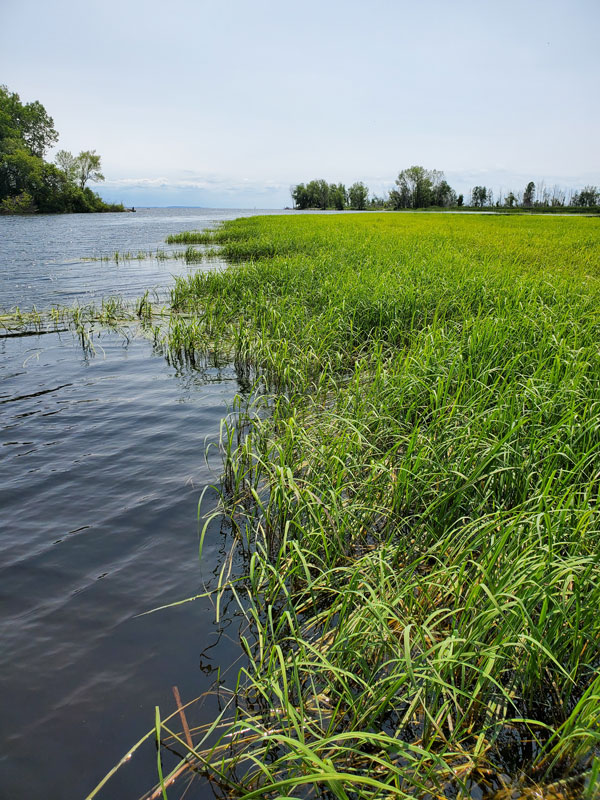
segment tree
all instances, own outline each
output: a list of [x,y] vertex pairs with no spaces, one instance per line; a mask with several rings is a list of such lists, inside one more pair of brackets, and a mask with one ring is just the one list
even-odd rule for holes
[[396,210],[410,208],[412,207],[412,199],[410,190],[408,184],[404,181],[398,181],[397,179],[396,183],[398,187],[390,190],[389,195],[389,201],[392,208]]
[[511,190],[506,197],[505,202],[505,206],[509,208],[514,208],[516,204],[517,200],[517,199],[513,192]]
[[4,200],[0,201],[0,213],[5,214],[26,214],[35,213],[37,209],[32,197],[28,192],[24,191],[21,194],[5,198]]
[[41,103],[35,101],[25,106],[25,113],[23,117],[23,137],[26,144],[32,153],[41,158],[45,155],[46,150],[58,141],[58,134],[54,127],[53,119],[49,116]]
[[527,185],[523,197],[523,207],[529,208],[533,206],[535,195],[535,183],[531,180]]
[[390,197],[395,207],[402,208],[421,208],[426,207],[431,204],[431,195],[433,184],[430,171],[421,166],[416,165],[400,172],[395,182],[399,189],[390,191]]
[[346,207],[348,200],[348,194],[344,185],[341,183],[337,185],[332,183],[329,187],[328,200],[329,206],[330,206],[337,210],[342,210]]
[[366,208],[368,196],[368,188],[363,182],[355,182],[350,188],[348,192],[350,207],[356,210],[363,210]]
[[19,95],[9,91],[6,86],[0,86],[0,209],[2,213],[29,213],[35,210],[45,213],[82,212],[124,210],[122,206],[109,206],[95,193],[85,186],[89,180],[105,180],[101,172],[100,157],[93,151],[83,151],[76,157],[64,150],[57,154],[55,164],[44,161],[45,150],[57,141],[58,137],[52,119],[39,101],[26,104],[21,103]]
[[85,185],[89,180],[96,181],[105,181],[104,175],[100,172],[101,166],[101,157],[96,154],[95,150],[90,151],[81,151],[76,159],[77,165],[77,178],[81,189],[85,189]]
[[377,196],[375,195],[370,198],[369,204],[371,208],[386,208],[389,204],[389,199],[384,196]]
[[78,180],[79,166],[77,157],[73,156],[73,154],[65,150],[61,150],[56,153],[55,159],[55,163],[65,174],[69,183],[74,183]]
[[578,195],[578,205],[586,207],[594,206],[600,204],[600,193],[595,186],[591,186],[587,185]]
[[475,186],[472,190],[471,205],[477,207],[481,207],[485,206],[488,200],[488,192],[487,187],[483,186]]
[[550,203],[552,207],[562,207],[565,205],[566,191],[557,185],[553,187]]
[[58,140],[58,134],[54,128],[53,120],[47,113],[42,104],[37,101],[23,105],[18,94],[10,92],[5,85],[0,85],[0,152],[5,151],[8,141],[17,142],[35,157],[42,158],[48,148]]
[[37,191],[42,186],[44,164],[43,160],[33,155],[25,148],[12,145],[0,160],[0,199],[19,195],[23,192],[27,192],[35,198]]
[[441,179],[437,185],[434,185],[432,192],[432,197],[433,205],[440,207],[449,207],[455,205],[457,200],[456,192],[451,188],[445,179]]
[[302,182],[292,187],[290,191],[294,203],[294,207],[301,210],[309,208],[309,195],[306,187]]
[[329,206],[329,184],[323,179],[310,181],[307,187],[310,197],[310,203],[311,207],[326,210]]
[[[306,184],[301,183],[291,187],[290,192],[296,209],[301,209],[315,208],[324,209],[332,208],[338,210],[342,210],[347,207],[349,200],[349,195],[343,183],[336,184],[334,183],[330,184],[324,179],[313,180]],[[365,191],[368,191],[365,186]]]
[[395,182],[397,188],[390,191],[390,201],[393,208],[424,208],[436,204],[445,205],[454,202],[455,195],[444,179],[444,172],[437,170],[428,170],[421,166],[413,166],[400,172]]

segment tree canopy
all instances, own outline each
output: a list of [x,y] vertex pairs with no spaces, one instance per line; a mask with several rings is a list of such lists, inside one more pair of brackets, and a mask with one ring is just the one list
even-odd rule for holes
[[363,210],[366,208],[368,197],[368,188],[363,182],[355,182],[348,191],[349,203],[351,209],[359,210]]
[[111,206],[104,203],[98,195],[85,186],[89,180],[104,180],[100,168],[100,157],[93,151],[82,151],[76,158],[64,150],[57,152],[54,165],[43,160],[47,150],[57,142],[58,136],[52,119],[39,101],[23,104],[18,94],[10,91],[6,86],[0,84],[0,213],[63,212],[80,212],[114,210],[123,210],[123,206]]
[[44,107],[37,101],[23,105],[18,94],[10,92],[6,86],[0,84],[0,144],[3,150],[23,148],[36,157],[43,158],[47,149],[58,141],[58,134],[54,128],[53,120],[47,113]]
[[565,190],[556,185],[549,190],[542,181],[537,185],[530,180],[523,191],[504,193],[501,189],[496,196],[491,188],[481,185],[472,187],[469,205],[465,205],[464,194],[457,195],[447,181],[442,171],[414,165],[401,171],[388,195],[381,197],[372,196],[370,200],[368,187],[363,182],[355,182],[347,191],[343,184],[330,184],[323,179],[297,184],[290,189],[296,209],[349,209],[363,210],[367,208],[418,209],[433,207],[463,209],[473,208],[519,209],[527,209],[541,211],[568,208],[575,210],[600,209],[600,191],[596,186],[587,185],[580,192]]
[[[303,209],[311,208],[326,209],[330,206],[330,187],[326,180],[321,179],[311,181],[307,184],[301,183],[293,187],[291,192],[296,208]],[[336,186],[332,183],[332,188]]]
[[100,172],[101,166],[101,157],[94,151],[81,151],[77,157],[68,151],[62,150],[56,153],[55,162],[65,173],[70,181],[78,184],[81,189],[85,189],[85,184],[89,181],[105,181],[104,175]]
[[435,206],[448,206],[456,204],[456,195],[447,182],[442,171],[436,170],[428,170],[421,166],[415,165],[400,172],[395,182],[396,187],[390,191],[390,206],[395,209],[424,208]]

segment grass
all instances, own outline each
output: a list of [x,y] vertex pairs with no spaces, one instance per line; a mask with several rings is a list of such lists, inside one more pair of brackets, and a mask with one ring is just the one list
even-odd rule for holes
[[165,327],[171,315],[170,309],[166,309],[151,299],[148,290],[143,296],[133,303],[116,296],[103,299],[99,305],[95,304],[66,306],[55,306],[43,311],[33,308],[29,310],[22,310],[18,307],[0,312],[0,339],[42,335],[68,331],[74,333],[86,353],[93,354],[95,349],[93,341],[94,333],[100,329],[108,328],[123,335],[127,340],[138,331],[153,339],[158,346]]
[[217,607],[225,593],[236,597],[248,623],[242,642],[248,661],[234,686],[232,712],[192,748],[166,727],[162,736],[228,797],[420,798],[487,797],[596,797],[600,762],[600,534],[597,509],[600,472],[600,230],[597,219],[369,214],[346,216],[261,217],[234,221],[207,235],[236,266],[177,280],[171,299],[173,312],[161,340],[174,359],[198,352],[235,363],[240,379],[256,388],[222,432],[224,470],[218,514],[233,528],[245,568],[240,576],[224,571],[214,590]]
[[81,261],[92,262],[113,262],[117,264],[135,260],[155,260],[160,261],[183,258],[185,254],[180,251],[166,251],[159,248],[154,251],[139,251],[135,253],[127,251],[123,252],[115,251],[111,254],[105,254],[98,256],[87,256],[82,258]]
[[[88,257],[84,257],[82,261],[89,261],[112,262],[116,264],[125,263],[132,261],[152,260],[153,259],[157,261],[178,260],[184,261],[186,264],[203,262],[216,257],[221,257],[221,251],[215,248],[209,248],[201,249],[188,245],[185,250],[172,250],[140,251],[136,253],[115,251],[114,254]],[[177,236],[168,238],[173,238],[177,239]],[[206,241],[214,241],[211,239]]]

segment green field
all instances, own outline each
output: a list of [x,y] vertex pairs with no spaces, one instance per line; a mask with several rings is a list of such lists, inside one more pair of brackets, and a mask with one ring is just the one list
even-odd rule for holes
[[217,362],[235,362],[239,378],[255,388],[223,435],[224,468],[221,515],[233,525],[245,563],[245,575],[223,572],[218,596],[233,592],[249,620],[244,641],[250,667],[240,676],[236,707],[223,713],[220,744],[197,743],[202,763],[228,796],[362,798],[425,797],[597,797],[600,762],[600,535],[597,505],[600,468],[600,223],[598,219],[490,216],[361,214],[265,217],[237,220],[195,241],[220,246],[231,267],[178,280],[172,295],[173,316],[164,343],[173,359],[204,353]]

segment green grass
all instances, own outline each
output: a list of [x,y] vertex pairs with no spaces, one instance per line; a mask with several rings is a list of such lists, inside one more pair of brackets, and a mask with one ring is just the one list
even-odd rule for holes
[[121,262],[148,260],[154,259],[160,261],[184,258],[184,253],[180,251],[167,251],[160,249],[153,251],[138,251],[137,253],[116,251],[111,254],[105,254],[98,256],[90,256],[82,257],[81,261],[92,262],[113,262],[117,264]]
[[0,339],[41,335],[70,331],[76,336],[85,352],[92,355],[95,351],[94,336],[101,329],[109,329],[120,334],[127,340],[139,332],[151,339],[158,345],[171,316],[171,310],[159,305],[156,298],[152,301],[148,290],[141,298],[134,302],[129,302],[118,296],[104,298],[99,305],[95,304],[66,306],[55,306],[45,310],[22,310],[18,307],[8,310],[0,310]]
[[233,528],[246,570],[233,578],[225,568],[214,594],[233,593],[249,623],[242,642],[248,661],[234,688],[235,706],[218,740],[180,749],[231,797],[423,798],[468,797],[476,789],[491,797],[596,797],[600,749],[600,534],[597,509],[600,469],[600,228],[595,218],[370,214],[346,216],[259,217],[228,222],[210,237],[236,265],[223,271],[178,278],[172,294],[173,313],[162,343],[176,359],[198,351],[235,364],[240,378],[257,389],[222,432],[224,471],[219,514]]

